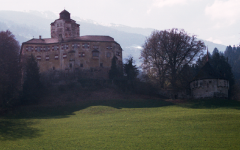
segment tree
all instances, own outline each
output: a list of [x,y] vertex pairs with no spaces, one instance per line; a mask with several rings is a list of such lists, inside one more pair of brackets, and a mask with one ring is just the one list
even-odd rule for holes
[[232,69],[230,65],[227,61],[223,54],[224,53],[218,52],[220,51],[216,48],[215,48],[212,54],[212,59],[210,61],[211,64],[214,69],[224,77],[228,80],[229,80],[230,89],[229,90],[229,95],[230,97],[234,95],[232,95],[233,87],[235,86],[233,86],[235,82],[233,72],[232,74]]
[[183,67],[192,63],[193,63],[198,56],[202,55],[204,48],[205,50],[205,45],[203,41],[197,39],[195,35],[191,36],[183,30],[179,30],[174,28],[169,30],[157,31],[152,32],[151,36],[147,38],[143,46],[143,49],[141,53],[141,58],[143,62],[142,66],[144,71],[152,78],[156,78],[161,87],[163,87],[167,80],[171,84],[171,88],[176,91],[177,87],[177,81],[183,72]]
[[25,104],[34,104],[38,103],[39,97],[40,96],[39,93],[41,93],[42,87],[40,80],[39,66],[38,68],[37,62],[34,56],[32,54],[27,60],[25,65],[24,72],[24,79],[23,88],[22,103]]
[[137,65],[133,65],[134,61],[133,63],[133,57],[128,57],[130,58],[126,59],[126,62],[123,66],[124,73],[127,75],[127,79],[129,80],[133,80],[136,79],[137,75],[138,75],[139,71],[136,66]]
[[236,49],[235,47],[233,48],[230,46],[228,46],[225,51],[224,54],[225,58],[226,58],[228,63],[229,63],[232,68],[233,73],[235,78],[236,83],[239,85],[240,85],[240,68],[239,70],[240,66],[240,49],[239,45]]
[[115,55],[112,59],[111,65],[111,69],[109,71],[109,77],[110,79],[114,79],[118,77],[122,76],[121,70],[117,65],[117,58]]
[[7,30],[8,31],[1,31],[0,34],[0,107],[7,106],[11,105],[18,97],[19,92],[21,83],[21,68],[19,60],[19,53],[20,47],[18,41],[16,41],[15,37],[11,32]]

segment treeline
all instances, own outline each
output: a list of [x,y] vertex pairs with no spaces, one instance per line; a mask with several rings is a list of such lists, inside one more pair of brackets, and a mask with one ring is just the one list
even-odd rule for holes
[[233,74],[235,79],[235,81],[239,86],[240,84],[240,48],[238,45],[237,47],[233,46],[234,47],[230,46],[227,46],[226,50],[224,51],[224,55],[227,59],[229,64],[231,65]]
[[240,48],[233,47],[232,49],[229,45],[224,53],[219,51],[217,48],[214,49],[212,54],[206,54],[207,47],[205,45],[203,41],[197,39],[195,35],[189,35],[186,31],[173,28],[173,29],[158,31],[154,31],[146,40],[143,46],[143,49],[141,53],[143,76],[144,80],[153,84],[157,86],[159,90],[165,91],[169,91],[173,95],[174,95],[180,92],[184,93],[187,95],[191,95],[190,87],[190,83],[200,70],[207,61],[211,64],[212,68],[222,76],[230,81],[230,87],[229,94],[230,98],[234,98],[238,93],[236,89],[238,88],[236,83],[239,83],[239,72]]
[[37,103],[37,101],[41,92],[41,86],[39,70],[37,63],[33,56],[29,57],[26,62],[21,61],[20,56],[20,46],[14,35],[10,31],[1,31],[0,34],[0,109],[6,108],[18,105],[27,104]]

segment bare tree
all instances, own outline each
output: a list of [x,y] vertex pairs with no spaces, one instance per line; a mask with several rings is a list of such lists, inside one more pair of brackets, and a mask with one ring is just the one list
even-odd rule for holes
[[20,88],[21,74],[21,70],[19,60],[19,52],[20,48],[19,44],[15,39],[14,35],[9,31],[8,30],[6,31],[1,31],[0,34],[0,106],[3,106],[10,105],[12,101],[18,97],[18,95]]
[[172,89],[175,90],[177,89],[177,81],[182,73],[183,68],[186,64],[190,64],[200,55],[202,55],[204,48],[205,50],[205,45],[203,41],[197,40],[196,35],[190,35],[183,30],[178,29],[174,28],[169,30],[157,31],[153,31],[151,35],[146,40],[143,46],[143,49],[141,53],[141,58],[143,61],[142,67],[146,74],[151,78],[157,80],[161,87],[163,88],[165,84],[170,84]]

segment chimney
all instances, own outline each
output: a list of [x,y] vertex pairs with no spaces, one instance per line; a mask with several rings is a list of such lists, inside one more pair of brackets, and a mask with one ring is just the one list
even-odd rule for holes
[[39,35],[39,39],[41,39],[41,35]]

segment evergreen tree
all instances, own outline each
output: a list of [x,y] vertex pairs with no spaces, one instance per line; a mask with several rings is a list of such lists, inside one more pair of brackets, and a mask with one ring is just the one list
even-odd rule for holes
[[240,68],[239,70],[240,66],[240,48],[239,46],[235,48],[233,48],[230,46],[228,46],[225,51],[224,54],[225,58],[226,56],[227,61],[230,65],[232,68],[234,77],[237,84],[240,85]]
[[38,103],[39,98],[42,88],[40,80],[39,66],[38,68],[37,62],[33,55],[31,55],[30,58],[28,58],[26,63],[24,75],[23,93],[22,102],[24,104],[34,104]]
[[230,64],[229,64],[224,56],[225,55],[217,50],[219,49],[216,49],[213,51],[212,58],[210,61],[210,63],[215,70],[219,73],[225,78],[228,80],[229,80],[230,87],[229,92],[229,96],[232,96],[232,92],[234,83],[235,83],[234,78]]
[[137,75],[138,75],[139,71],[136,66],[137,65],[133,65],[134,61],[133,63],[133,57],[131,57],[127,59],[126,62],[123,67],[124,71],[124,72],[127,76],[128,81],[129,80],[133,80],[136,79]]
[[121,70],[117,65],[117,58],[115,55],[112,59],[111,65],[111,69],[109,71],[109,78],[112,79],[116,79],[116,78],[121,76],[122,75]]

